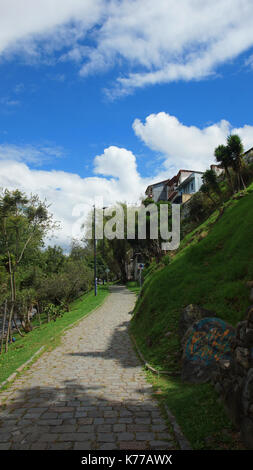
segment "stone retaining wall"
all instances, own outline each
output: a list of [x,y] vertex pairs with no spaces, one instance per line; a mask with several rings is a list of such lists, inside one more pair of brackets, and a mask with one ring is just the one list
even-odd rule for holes
[[[248,308],[245,320],[238,323],[236,330],[217,317],[208,318],[207,313],[211,313],[196,305],[189,305],[182,312],[179,324],[179,334],[181,338],[182,350],[182,380],[193,383],[200,383],[211,381],[224,403],[228,414],[236,427],[241,433],[241,437],[247,448],[253,449],[253,304]],[[253,302],[253,281],[246,283],[250,289],[250,301]]]
[[253,305],[248,309],[246,320],[241,322],[237,325],[235,338],[231,347],[231,359],[228,361],[220,361],[217,371],[213,373],[212,380],[216,390],[221,395],[228,413],[235,426],[240,429],[242,438],[245,444],[248,448],[253,449]]

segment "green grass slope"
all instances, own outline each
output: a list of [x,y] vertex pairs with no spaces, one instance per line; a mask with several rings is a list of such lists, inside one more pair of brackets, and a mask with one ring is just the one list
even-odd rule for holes
[[[226,205],[223,215],[219,217],[215,213],[204,223],[182,241],[181,246],[169,265],[148,275],[145,281],[143,290],[136,306],[131,328],[139,346],[149,362],[158,368],[174,371],[179,368],[179,352],[178,321],[182,308],[191,303],[196,303],[210,310],[214,310],[219,317],[234,325],[244,317],[246,309],[249,305],[249,292],[245,281],[253,279],[253,185],[251,185],[244,196],[229,201]],[[167,331],[172,334],[166,336]]]
[[182,383],[180,377],[173,377],[180,373],[180,344],[178,334],[178,322],[182,308],[191,303],[196,303],[217,313],[219,317],[234,325],[243,318],[249,303],[249,292],[245,281],[253,279],[253,185],[251,185],[244,196],[228,201],[223,214],[219,217],[219,212],[213,213],[208,220],[183,239],[179,250],[167,267],[152,265],[146,270],[144,287],[137,302],[131,324],[131,331],[146,360],[157,369],[169,371],[170,375],[159,376],[147,373],[148,380],[153,384],[156,395],[162,406],[166,403],[175,416],[185,435],[191,443],[193,449],[213,450],[218,449],[244,449],[238,433],[227,416],[216,392],[210,384],[193,385]]

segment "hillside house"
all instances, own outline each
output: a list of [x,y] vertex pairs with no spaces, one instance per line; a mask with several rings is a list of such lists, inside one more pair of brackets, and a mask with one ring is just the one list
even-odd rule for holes
[[253,147],[251,148],[243,154],[243,158],[247,164],[253,163]]
[[221,175],[223,172],[224,171],[222,167],[220,166],[222,165],[212,164],[210,165],[210,169],[214,171],[215,172],[217,177]]
[[147,197],[157,202],[161,200],[166,201],[168,197],[168,188],[167,184],[169,181],[169,179],[162,181],[148,186],[145,193]]
[[177,204],[183,204],[189,200],[193,194],[199,191],[201,186],[203,183],[202,179],[203,173],[204,172],[193,171],[177,186],[177,190],[175,195],[171,200],[172,203]]
[[191,195],[198,191],[202,183],[201,178],[202,172],[200,172],[189,170],[181,170],[173,178],[162,181],[148,186],[145,193],[147,197],[154,200],[154,202],[163,201],[170,201],[174,203],[182,203],[189,199]]
[[189,170],[180,170],[177,175],[170,179],[167,179],[157,183],[148,186],[145,192],[148,198],[153,199],[154,202],[171,200],[174,195],[176,195],[178,185],[182,183],[184,179],[185,179],[193,172]]

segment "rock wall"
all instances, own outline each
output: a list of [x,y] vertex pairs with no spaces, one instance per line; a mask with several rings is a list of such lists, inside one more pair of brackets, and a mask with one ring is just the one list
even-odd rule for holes
[[[224,403],[229,416],[236,427],[241,433],[242,440],[248,448],[253,450],[253,305],[250,306],[246,313],[246,319],[237,324],[236,329],[222,320],[214,316],[213,312],[209,312],[196,305],[188,305],[182,312],[179,324],[179,333],[181,338],[182,352],[182,380],[191,383],[201,383],[211,381]],[[253,280],[247,283],[251,290],[249,299],[253,301]]]
[[241,322],[237,325],[235,338],[231,346],[231,359],[222,361],[218,364],[218,370],[213,373],[212,380],[216,390],[221,395],[228,413],[235,426],[240,429],[242,438],[244,442],[249,449],[253,449],[253,305],[248,309],[246,320]]

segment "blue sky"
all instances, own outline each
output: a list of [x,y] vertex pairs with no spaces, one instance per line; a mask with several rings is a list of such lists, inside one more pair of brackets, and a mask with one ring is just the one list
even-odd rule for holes
[[87,211],[95,197],[104,197],[106,204],[121,200],[136,202],[151,181],[172,176],[179,168],[204,169],[213,161],[213,149],[224,141],[228,133],[237,132],[242,138],[246,150],[253,145],[252,98],[253,56],[253,6],[250,0],[223,0],[208,2],[201,0],[181,0],[181,6],[170,0],[92,0],[36,0],[1,0],[0,8],[0,186],[12,188],[19,187],[28,192],[35,192],[52,202],[52,210],[64,228],[58,236],[58,243],[67,244],[78,231],[72,227]]

